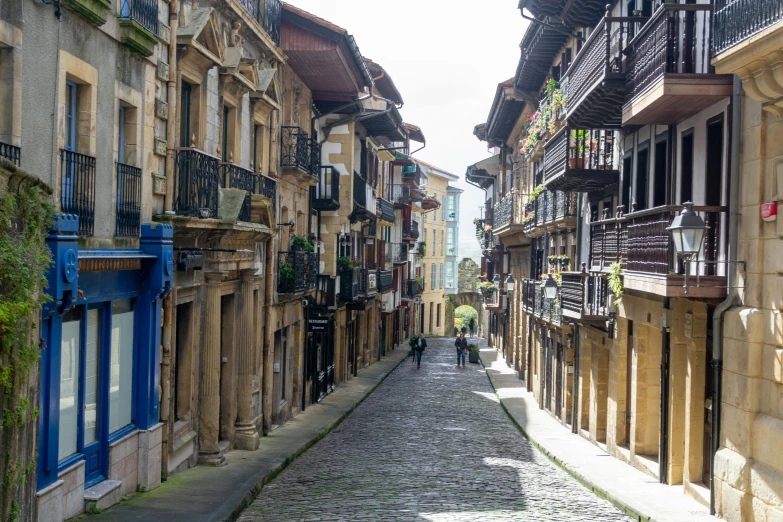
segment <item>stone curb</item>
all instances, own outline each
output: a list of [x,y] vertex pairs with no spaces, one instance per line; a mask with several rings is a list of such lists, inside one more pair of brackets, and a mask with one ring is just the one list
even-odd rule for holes
[[[596,495],[608,501],[628,515],[640,522],[656,522],[652,517],[641,512],[622,500],[618,497],[605,489],[598,486],[573,467],[567,462],[558,458],[554,455],[537,441],[528,433],[511,413],[505,403],[506,400],[501,398],[497,392],[492,375],[488,371],[483,359],[481,357],[481,363],[486,373],[491,386],[502,408],[512,422],[520,432],[534,447],[551,461],[566,472],[571,476]],[[485,349],[494,349],[489,347],[485,347]]]
[[255,480],[253,487],[248,491],[238,505],[228,514],[217,519],[223,522],[233,522],[237,520],[246,508],[250,506],[266,484],[270,482],[300,456],[345,421],[348,416],[370,396],[374,393],[377,389],[401,364],[407,360],[407,355],[398,361],[388,372],[378,379],[377,383],[373,386],[355,403],[335,421],[323,429],[312,438],[304,443],[300,447],[281,462],[272,467],[264,476]]

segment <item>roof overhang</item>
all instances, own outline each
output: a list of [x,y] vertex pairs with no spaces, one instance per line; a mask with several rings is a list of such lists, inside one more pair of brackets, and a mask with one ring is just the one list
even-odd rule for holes
[[487,119],[487,123],[482,129],[482,134],[483,138],[478,138],[495,146],[502,146],[508,140],[525,108],[526,102],[518,97],[514,85],[514,80],[511,79],[498,85],[491,109]]
[[466,180],[472,183],[476,184],[485,189],[492,185],[501,171],[501,156],[498,154],[472,165],[467,168],[466,176]]
[[401,115],[395,106],[391,106],[381,110],[365,110],[365,113],[358,120],[364,128],[368,137],[385,137],[393,141],[403,141],[407,138],[408,132],[403,123]]
[[426,144],[426,139],[421,128],[412,124],[406,123],[404,124],[408,131],[410,139],[417,142],[422,144]]
[[396,104],[400,106],[404,103],[403,99],[393,80],[380,64],[373,62],[371,59],[365,58],[365,61],[372,76],[375,87],[379,94],[384,97],[391,100]]
[[314,99],[320,99],[338,101],[351,101],[360,92],[373,85],[372,75],[353,37],[343,28],[287,3],[283,3],[280,47],[285,51],[288,57],[287,63],[297,74],[312,92]]

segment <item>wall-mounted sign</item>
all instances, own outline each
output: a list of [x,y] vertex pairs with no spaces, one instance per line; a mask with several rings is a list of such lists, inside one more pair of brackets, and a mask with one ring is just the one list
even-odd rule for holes
[[308,331],[313,332],[323,332],[327,331],[329,323],[329,319],[317,318],[310,318],[308,321]]
[[777,202],[769,202],[761,204],[760,211],[762,220],[769,222],[776,220],[777,212]]

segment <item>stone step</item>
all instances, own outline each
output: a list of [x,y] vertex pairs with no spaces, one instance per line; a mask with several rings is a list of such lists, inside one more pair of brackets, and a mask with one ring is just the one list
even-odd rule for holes
[[89,512],[93,507],[102,510],[104,510],[111,506],[120,502],[122,496],[121,491],[122,481],[114,480],[105,480],[89,488],[84,491],[85,512]]

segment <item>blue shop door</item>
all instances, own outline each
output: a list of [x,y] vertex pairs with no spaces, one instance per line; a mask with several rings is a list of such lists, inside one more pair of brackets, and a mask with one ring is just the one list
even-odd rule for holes
[[105,479],[107,475],[107,463],[108,451],[105,434],[106,424],[105,414],[106,408],[101,391],[106,385],[100,381],[106,376],[101,369],[105,362],[102,357],[108,329],[106,324],[108,317],[105,305],[88,308],[85,337],[86,341],[83,373],[84,377],[82,426],[83,440],[83,451],[85,458],[85,487],[89,487]]

